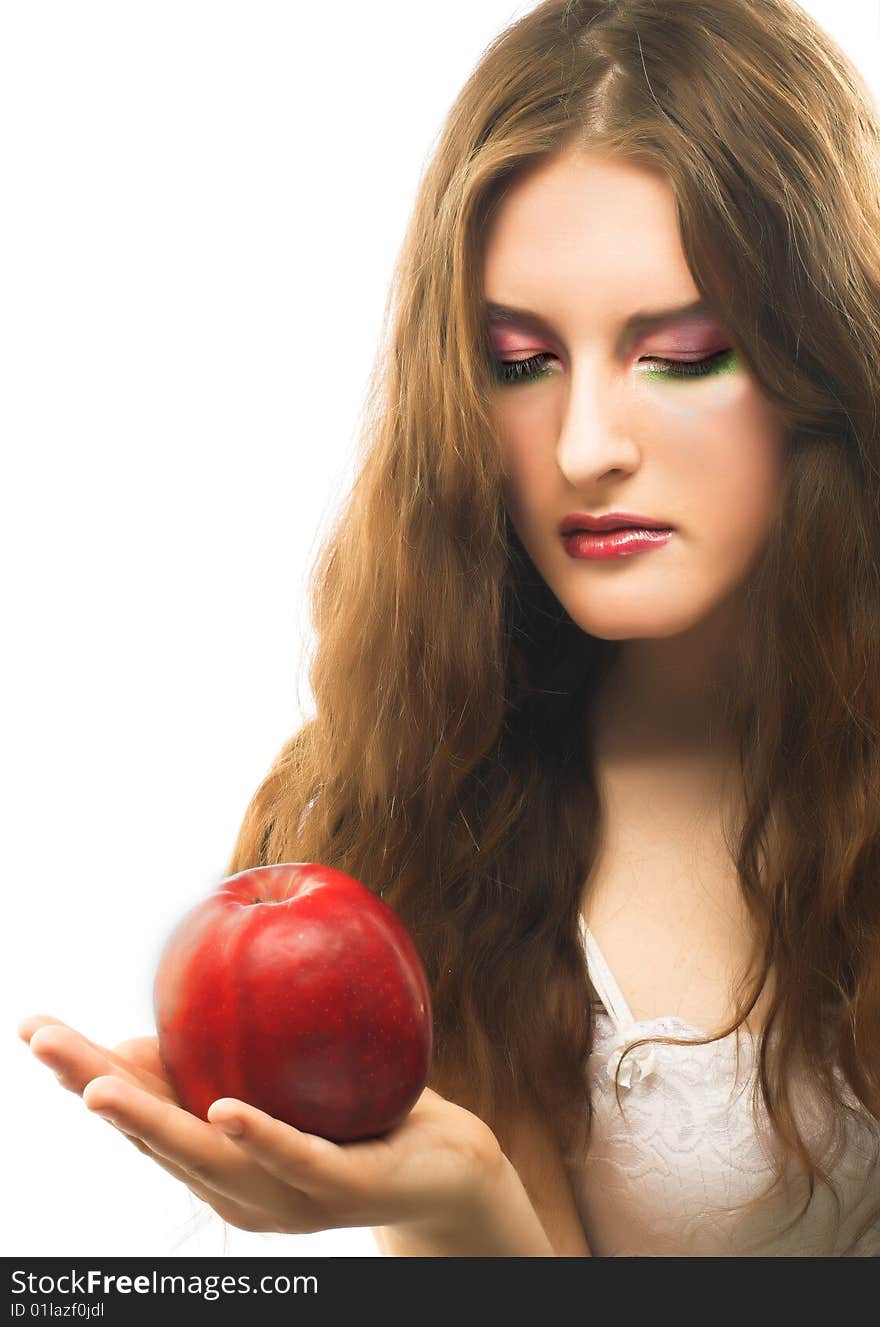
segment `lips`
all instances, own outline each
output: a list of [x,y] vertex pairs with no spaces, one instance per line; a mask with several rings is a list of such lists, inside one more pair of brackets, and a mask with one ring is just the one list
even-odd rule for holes
[[673,528],[627,528],[598,531],[573,531],[561,538],[566,552],[571,558],[605,561],[611,559],[625,558],[664,546],[673,538]]
[[642,516],[631,513],[613,512],[596,517],[582,511],[569,514],[561,523],[559,529],[561,535],[566,536],[577,532],[584,533],[602,533],[614,530],[668,530],[672,527],[652,518]]
[[646,524],[640,525],[610,525],[589,527],[585,526],[573,526],[566,529],[563,533],[568,534],[591,533],[609,533],[614,531],[638,529],[657,528]]

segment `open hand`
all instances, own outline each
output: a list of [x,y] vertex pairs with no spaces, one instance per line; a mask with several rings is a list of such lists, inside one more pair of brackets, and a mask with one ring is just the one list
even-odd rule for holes
[[226,1221],[246,1231],[297,1233],[361,1226],[449,1224],[472,1212],[504,1161],[496,1135],[477,1116],[426,1087],[405,1120],[381,1138],[339,1144],[296,1129],[239,1100],[221,1097],[209,1107],[207,1122],[185,1110],[177,1100],[160,1061],[157,1038],[148,1035],[124,1041],[111,1050],[91,1041],[58,1019],[39,1014],[22,1020],[17,1031],[38,1059],[54,1071],[63,1087],[80,1095],[89,1110],[110,1121],[141,1151],[212,1207]]

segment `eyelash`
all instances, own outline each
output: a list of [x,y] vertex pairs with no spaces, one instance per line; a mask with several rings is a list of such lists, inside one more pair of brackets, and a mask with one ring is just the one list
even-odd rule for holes
[[[735,352],[731,349],[726,349],[697,361],[679,361],[648,357],[644,362],[667,366],[658,372],[665,376],[678,379],[708,376],[724,367]],[[551,354],[543,352],[522,360],[493,360],[495,378],[503,384],[526,381],[543,375],[547,362],[554,358]]]

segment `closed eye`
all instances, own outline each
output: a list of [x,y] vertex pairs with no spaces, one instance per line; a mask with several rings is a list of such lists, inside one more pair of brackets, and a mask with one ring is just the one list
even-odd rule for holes
[[[698,360],[674,360],[655,357],[646,357],[637,362],[650,366],[641,372],[649,373],[653,377],[667,377],[677,379],[704,377],[731,367],[735,358],[735,351],[730,347]],[[527,381],[546,376],[550,362],[556,357],[546,352],[518,360],[493,359],[493,372],[498,382],[503,384]]]

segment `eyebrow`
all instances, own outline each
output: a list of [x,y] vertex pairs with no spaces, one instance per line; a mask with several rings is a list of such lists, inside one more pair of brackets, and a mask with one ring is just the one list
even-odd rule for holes
[[[640,331],[678,318],[700,314],[708,315],[712,312],[704,299],[698,299],[687,304],[637,312],[626,319],[625,328],[629,331]],[[554,330],[548,321],[533,311],[484,300],[483,306],[491,324],[499,324],[516,322],[554,335]]]

